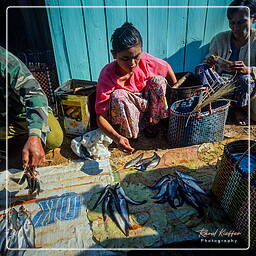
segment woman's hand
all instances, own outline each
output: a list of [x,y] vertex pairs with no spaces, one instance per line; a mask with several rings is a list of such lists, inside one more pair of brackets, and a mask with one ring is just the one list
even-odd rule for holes
[[130,146],[129,140],[125,137],[119,134],[112,126],[108,121],[107,118],[107,113],[102,114],[98,115],[97,116],[97,123],[99,128],[109,137],[117,144],[119,148],[126,152],[133,152],[134,150],[135,149]]
[[210,68],[214,67],[216,64],[215,56],[213,55],[211,55],[206,61],[206,63],[209,67]]
[[116,141],[115,139],[115,142],[118,146],[119,147],[124,151],[127,152],[133,152],[134,150],[135,149],[131,147],[128,139],[127,138],[120,135],[119,135],[117,139]]
[[240,74],[250,74],[251,72],[251,68],[246,66],[243,61],[234,61],[233,64],[230,65],[230,69],[234,72],[236,71]]
[[29,136],[29,137],[23,149],[22,154],[22,158],[24,167],[35,168],[39,166],[42,166],[45,161],[45,152],[43,147],[42,142],[40,138],[36,136]]

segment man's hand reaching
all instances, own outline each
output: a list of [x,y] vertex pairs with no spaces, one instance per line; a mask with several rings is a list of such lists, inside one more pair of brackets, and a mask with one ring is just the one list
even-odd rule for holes
[[29,137],[23,149],[22,154],[22,159],[24,167],[28,168],[33,168],[33,169],[39,166],[42,166],[45,161],[45,152],[43,147],[42,142],[40,138],[36,136],[29,136]]

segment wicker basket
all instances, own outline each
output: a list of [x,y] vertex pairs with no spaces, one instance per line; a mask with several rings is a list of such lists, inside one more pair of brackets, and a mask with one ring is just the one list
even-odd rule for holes
[[[255,182],[256,178],[256,168],[250,172],[250,178],[247,172],[242,171],[238,164],[236,164],[238,160],[233,155],[237,153],[243,153],[247,151],[249,141],[245,140],[239,140],[227,144],[224,149],[224,153],[216,171],[216,175],[213,183],[212,190],[217,199],[220,203],[224,210],[228,215],[236,228],[242,234],[242,238],[247,242],[248,240],[249,214],[248,207],[249,197],[248,199],[249,190],[250,188],[250,203],[251,221],[250,236],[251,246],[255,248],[256,246],[256,186]],[[256,156],[256,146],[251,149],[251,158]],[[256,142],[256,141],[250,141],[250,146],[256,145]]]
[[[199,96],[202,90],[204,91],[206,88],[201,86],[203,85],[201,83],[192,73],[190,75],[182,85],[178,88],[168,88],[167,93],[168,102],[169,108],[174,102],[190,97],[195,96]],[[179,79],[187,73],[188,72],[182,72],[178,73],[175,73],[177,79]]]
[[178,101],[172,104],[170,111],[169,128],[168,132],[170,145],[172,147],[180,147],[204,143],[209,142],[221,141],[224,137],[224,128],[230,103],[228,100],[221,100],[214,102],[209,106],[204,107],[200,112],[191,113],[197,105],[199,99],[198,95],[193,97]]

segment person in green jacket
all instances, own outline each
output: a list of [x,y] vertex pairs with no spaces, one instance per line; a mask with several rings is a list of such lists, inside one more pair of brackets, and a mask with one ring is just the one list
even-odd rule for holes
[[[10,139],[13,140],[18,135],[28,135],[28,137],[22,151],[22,159],[24,167],[35,168],[39,166],[42,166],[45,160],[45,152],[60,146],[63,140],[63,132],[57,120],[52,113],[52,111],[48,104],[47,98],[38,81],[33,76],[23,62],[0,46],[0,140]],[[6,120],[8,120],[8,126],[6,130]],[[8,106],[8,111],[6,111],[6,106]]]

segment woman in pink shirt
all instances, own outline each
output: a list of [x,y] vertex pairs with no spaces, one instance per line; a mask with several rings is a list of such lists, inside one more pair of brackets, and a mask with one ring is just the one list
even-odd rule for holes
[[130,23],[124,23],[121,27],[116,29],[113,34],[111,39],[112,43],[112,48],[111,52],[115,60],[108,64],[103,68],[99,77],[96,92],[96,101],[95,108],[97,116],[97,123],[100,129],[116,143],[122,150],[131,152],[134,150],[129,143],[129,138],[137,138],[139,131],[144,130],[146,134],[150,135],[151,128],[163,118],[168,117],[167,106],[165,96],[167,80],[171,86],[177,81],[174,73],[171,67],[168,63],[149,54],[142,52],[142,39],[138,30]]

